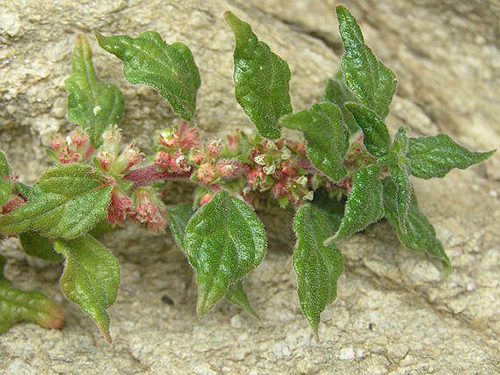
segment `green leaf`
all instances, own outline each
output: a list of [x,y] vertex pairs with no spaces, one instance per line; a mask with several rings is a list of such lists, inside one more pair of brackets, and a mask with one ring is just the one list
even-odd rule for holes
[[225,12],[225,19],[235,34],[236,44],[234,52],[234,69],[235,95],[238,102],[244,111],[255,125],[262,136],[269,139],[276,139],[280,137],[280,129],[278,121],[281,116],[291,113],[292,109],[289,91],[289,82],[291,75],[288,65],[285,61],[271,51],[268,45],[258,40],[257,36],[253,33],[250,25],[238,18],[230,12]]
[[427,179],[438,177],[444,177],[451,169],[456,168],[463,169],[486,160],[494,154],[496,150],[485,152],[474,152],[470,151],[456,143],[447,134],[440,134],[436,136],[417,138],[410,138],[410,142],[408,156],[411,166],[411,174],[418,178]]
[[370,153],[377,158],[381,158],[389,153],[390,145],[390,135],[387,127],[383,121],[378,117],[376,113],[362,105],[354,103],[347,103],[346,107],[352,114],[356,122],[362,130],[364,135],[363,141],[365,146]]
[[368,108],[374,111],[383,119],[387,116],[392,98],[396,90],[397,84],[395,74],[376,58],[371,49],[364,43],[364,39],[360,28],[355,19],[345,7],[341,6],[337,6],[337,16],[339,24],[340,35],[344,45],[344,54],[341,61],[341,70],[347,86]]
[[172,206],[168,206],[166,209],[167,216],[170,228],[173,238],[175,242],[178,246],[181,251],[186,254],[184,243],[184,237],[186,229],[187,223],[194,213],[192,204],[186,203],[182,203]]
[[110,320],[106,310],[113,305],[116,299],[120,278],[120,270],[118,261],[108,249],[90,235],[87,235],[70,241],[62,240],[55,240],[54,247],[56,251],[64,256],[65,260],[64,270],[60,279],[60,287],[67,298],[76,304],[95,321],[107,341],[111,343],[109,328]]
[[247,311],[249,314],[258,319],[260,319],[257,313],[253,309],[250,303],[247,295],[244,289],[243,282],[240,280],[229,286],[229,287],[225,297],[228,301],[237,306]]
[[284,126],[291,129],[300,130],[303,132],[307,142],[307,153],[309,158],[317,169],[336,182],[340,181],[346,175],[347,171],[343,164],[343,160],[349,147],[349,132],[341,119],[341,113],[338,107],[332,103],[322,102],[324,103],[315,104],[306,110],[282,117],[279,122]]
[[191,265],[196,269],[198,289],[198,316],[203,317],[227,292],[229,287],[258,266],[264,257],[267,245],[264,228],[255,213],[246,203],[235,197],[231,196],[225,191],[221,191],[214,196],[212,200],[204,205],[192,216],[187,225],[184,240],[186,252]]
[[9,281],[3,276],[3,270],[5,263],[5,258],[0,255],[0,333],[5,331],[14,325],[23,322],[30,322],[35,323],[47,328],[61,328],[63,324],[64,320],[62,309],[54,302],[40,292],[36,291],[24,291],[13,287]]
[[[183,203],[167,207],[166,210],[171,232],[174,239],[180,250],[187,256],[184,243],[184,237],[187,224],[194,213],[195,212],[192,207],[192,204],[186,203]],[[243,287],[243,283],[240,279],[229,287],[225,297],[229,301],[233,304],[248,311],[253,316],[258,318],[258,316],[252,308]]]
[[406,230],[406,218],[410,209],[410,208],[414,194],[413,187],[410,180],[409,170],[405,164],[400,166],[394,166],[390,167],[390,174],[396,186],[396,215],[399,225],[402,230]]
[[190,49],[184,44],[179,42],[168,45],[157,32],[145,31],[136,38],[132,38],[126,35],[105,37],[95,31],[95,35],[100,46],[107,51],[115,55],[124,62],[124,76],[131,84],[146,84],[157,90],[169,103],[175,112],[183,118],[189,120],[193,117],[196,107],[196,99],[198,90],[201,84],[199,72]]
[[101,82],[97,77],[95,73],[91,58],[92,58],[91,50],[85,35],[79,34],[76,39],[72,57],[72,72],[70,78],[66,80],[66,86],[68,97],[68,117],[70,121],[83,126],[89,134],[92,145],[97,146],[100,144],[101,135],[108,126],[119,123],[123,110],[123,97],[117,86]]
[[411,203],[413,195],[413,186],[410,180],[410,163],[407,157],[407,155],[409,148],[409,140],[406,134],[406,130],[404,127],[400,127],[397,132],[392,147],[391,154],[393,155],[392,162],[389,166],[390,175],[396,186],[396,201],[397,219],[400,227],[403,231],[406,230],[406,219]]
[[19,235],[20,242],[26,254],[32,256],[51,261],[58,261],[63,260],[61,256],[53,251],[53,241],[40,235],[36,232],[28,231]]
[[434,228],[425,215],[420,211],[416,197],[413,192],[411,202],[405,221],[404,229],[401,224],[398,216],[397,187],[394,181],[390,178],[386,178],[382,181],[384,188],[384,203],[385,215],[394,228],[402,244],[412,251],[419,252],[424,252],[439,259],[442,263],[447,274],[451,269],[451,263],[445,252],[441,241],[436,237],[436,233]]
[[348,127],[351,133],[355,133],[359,131],[359,127],[356,122],[353,116],[346,108],[344,104],[348,102],[352,102],[357,101],[357,97],[349,91],[345,84],[344,80],[338,79],[328,79],[321,101],[330,102],[338,106],[341,110],[343,119],[345,123]]
[[0,212],[3,205],[8,202],[12,188],[11,170],[7,160],[3,152],[0,149]]
[[90,166],[72,163],[58,166],[47,170],[33,188],[29,202],[6,215],[0,217],[0,234],[10,235],[17,234],[30,230],[38,231],[42,236],[49,238],[56,238],[73,239],[86,233],[106,217],[112,184],[108,178]]
[[13,188],[26,199],[29,200],[31,195],[32,189],[33,188],[29,186],[20,182],[16,182],[13,184]]
[[98,239],[99,239],[105,235],[105,234],[110,232],[114,229],[112,224],[105,219],[95,225],[88,233],[89,234],[94,237]]
[[376,222],[382,218],[384,214],[383,200],[382,195],[382,184],[379,179],[380,170],[377,165],[370,165],[372,166],[360,168],[353,181],[352,187],[347,200],[343,219],[338,230],[335,235],[326,241],[326,245],[332,242],[352,235],[363,230],[369,225]]
[[408,154],[410,141],[407,136],[405,127],[400,127],[397,132],[394,139],[392,149],[395,154],[400,158],[399,162],[400,164],[403,157],[403,163],[408,164],[410,162],[406,159]]
[[297,239],[293,255],[293,266],[297,275],[298,292],[301,308],[316,336],[318,336],[318,328],[320,320],[320,315],[327,305],[333,302],[337,295],[337,280],[343,270],[343,256],[333,243],[325,247],[324,242],[330,234],[339,228],[340,220],[330,211],[323,206],[315,204],[304,204],[299,209],[294,219],[294,229]]

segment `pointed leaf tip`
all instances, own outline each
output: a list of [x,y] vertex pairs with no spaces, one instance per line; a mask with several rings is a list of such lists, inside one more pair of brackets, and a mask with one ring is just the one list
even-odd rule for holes
[[204,205],[192,216],[187,225],[184,240],[184,245],[191,265],[196,269],[198,290],[197,312],[200,317],[205,316],[217,302],[226,295],[231,285],[238,281],[260,264],[265,254],[267,243],[264,228],[254,211],[244,202],[237,198],[229,195],[226,191],[221,191],[214,196],[212,200]]
[[317,339],[319,339],[319,326],[321,313],[327,305],[333,303],[337,295],[337,281],[344,268],[343,256],[334,244],[324,246],[324,240],[339,227],[339,217],[334,211],[323,204],[319,205],[314,202],[311,204],[305,204],[300,207],[294,219],[294,229],[297,239],[293,254],[292,261],[297,277],[298,294],[302,312],[307,319]]
[[232,29],[235,36],[236,43],[234,51],[234,70],[233,77],[235,85],[235,97],[240,106],[257,128],[258,132],[264,137],[270,139],[276,139],[280,137],[281,129],[278,121],[281,116],[291,113],[292,109],[289,91],[289,84],[291,73],[287,63],[279,56],[271,51],[268,45],[258,39],[249,24],[241,20],[229,11],[225,16],[226,21]]
[[337,16],[339,24],[339,30],[344,46],[344,54],[341,60],[341,71],[345,82],[347,86],[360,100],[364,104],[370,109],[374,111],[383,119],[389,114],[389,107],[397,87],[397,82],[395,74],[380,61],[376,57],[372,51],[364,42],[364,38],[361,30],[356,20],[350,12],[343,5],[337,8]]
[[335,182],[340,181],[347,173],[343,160],[347,152],[349,145],[349,131],[343,122],[340,110],[335,104],[327,102],[312,105],[309,110],[306,110],[285,116],[280,119],[280,124],[288,128],[300,130],[303,132],[307,142],[307,155],[318,170],[322,172],[328,177]]
[[186,120],[191,120],[195,113],[197,93],[201,83],[200,75],[191,50],[184,44],[179,42],[167,44],[157,32],[145,31],[135,38],[125,35],[111,36],[107,37],[95,32],[96,38],[101,47],[116,56],[125,63],[123,72],[126,79],[133,84],[146,84],[156,90],[160,95],[166,99],[176,113]]
[[365,229],[368,226],[380,220],[384,216],[383,197],[382,193],[383,189],[381,181],[379,180],[380,168],[378,165],[372,165],[367,167],[363,167],[359,169],[353,181],[351,190],[347,199],[344,216],[338,230],[333,237],[324,242],[326,246],[334,241],[346,238]]
[[12,235],[22,233],[29,230],[37,231],[41,235],[48,238],[59,238],[72,239],[83,235],[92,229],[95,225],[106,217],[112,186],[108,178],[90,166],[81,164],[72,163],[57,166],[49,169],[43,173],[39,181],[32,190],[29,201],[14,211],[0,217],[0,234]]
[[89,134],[92,145],[97,147],[101,142],[101,136],[107,127],[120,121],[123,110],[123,97],[119,89],[114,85],[105,83],[99,80],[95,72],[92,62],[92,53],[87,39],[84,34],[77,34],[72,56],[72,71],[71,76],[65,81],[68,98],[68,117],[71,122],[78,124],[84,127]]
[[120,278],[120,269],[118,261],[108,249],[89,234],[70,241],[62,240],[55,240],[54,249],[65,257],[64,269],[59,282],[62,291],[69,300],[76,304],[97,324],[105,339],[111,344],[111,337],[109,331],[110,320],[107,309],[113,305],[116,299]]
[[409,138],[409,143],[408,158],[410,162],[411,170],[411,174],[421,179],[441,178],[454,168],[465,169],[473,165],[483,162],[492,156],[497,150],[493,150],[488,152],[474,152],[467,149],[454,141],[447,134],[437,134],[439,135],[417,138]]

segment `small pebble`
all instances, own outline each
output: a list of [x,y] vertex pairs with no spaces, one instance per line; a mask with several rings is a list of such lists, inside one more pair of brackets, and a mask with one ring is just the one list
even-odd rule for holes
[[355,355],[354,349],[351,347],[347,348],[343,348],[340,350],[339,357],[342,360],[350,360],[354,359]]

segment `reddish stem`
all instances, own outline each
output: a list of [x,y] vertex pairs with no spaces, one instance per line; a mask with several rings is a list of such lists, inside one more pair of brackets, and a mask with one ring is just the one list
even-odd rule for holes
[[159,171],[156,165],[152,164],[141,168],[136,169],[130,172],[123,177],[127,180],[133,182],[133,189],[143,186],[149,185],[157,181],[168,179],[186,179],[190,177],[192,172],[191,171],[179,173],[172,173],[163,171]]

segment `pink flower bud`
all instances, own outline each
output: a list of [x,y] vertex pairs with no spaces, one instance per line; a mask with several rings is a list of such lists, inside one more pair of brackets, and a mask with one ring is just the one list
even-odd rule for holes
[[235,133],[227,135],[227,142],[229,151],[233,154],[236,154],[238,150],[239,146],[239,140],[238,133]]
[[287,160],[283,160],[280,165],[281,172],[284,176],[288,176],[291,177],[296,175],[298,171],[298,169],[296,165],[294,165],[289,159]]
[[199,132],[195,129],[192,128],[187,130],[183,136],[183,138],[181,141],[181,148],[186,150],[187,149],[191,149],[191,148],[199,146],[201,144],[199,139],[200,137]]
[[123,174],[127,173],[130,169],[141,161],[144,155],[136,148],[134,143],[129,143],[124,150],[113,163],[112,168],[112,172],[119,174]]
[[64,138],[59,134],[54,134],[51,138],[50,143],[50,147],[55,151],[59,151],[62,147],[66,145],[66,142]]
[[74,163],[79,161],[80,160],[82,156],[74,150],[66,146],[59,154],[58,156],[59,160],[62,164]]
[[197,165],[200,165],[203,161],[205,158],[205,154],[203,150],[199,149],[192,149],[189,155],[189,161]]
[[257,182],[259,181],[263,181],[266,177],[266,176],[261,165],[256,165],[254,168],[250,167],[247,168],[246,176],[247,182],[248,184],[252,185]]
[[107,151],[102,151],[97,154],[96,158],[99,163],[100,166],[103,171],[109,171],[110,168],[113,163],[114,159],[114,155],[111,152]]
[[88,141],[89,139],[85,132],[81,130],[77,130],[72,133],[72,134],[70,139],[77,149],[82,149]]
[[217,174],[221,177],[235,177],[238,173],[240,169],[240,164],[235,161],[219,160],[216,165]]
[[207,147],[208,153],[210,157],[215,158],[219,156],[220,155],[221,147],[221,141],[219,140],[215,140],[211,142],[210,142]]
[[166,224],[166,219],[164,215],[153,201],[151,193],[148,189],[138,189],[136,192],[136,201],[137,205],[134,217],[135,221],[136,220],[147,225],[148,229],[156,233],[163,230]]
[[102,136],[103,142],[102,149],[113,153],[117,154],[119,150],[119,146],[122,138],[121,135],[121,131],[116,125],[111,127],[110,127],[104,132]]
[[214,168],[211,164],[207,163],[205,163],[199,166],[197,173],[197,177],[200,182],[206,184],[210,184],[215,178],[215,172]]
[[179,140],[179,135],[173,126],[161,132],[159,136],[159,140],[162,145],[169,148],[178,146]]
[[114,188],[111,194],[111,198],[110,203],[108,207],[108,213],[107,218],[109,222],[115,224],[119,225],[123,225],[127,215],[131,215],[135,212],[133,202],[124,192],[117,188]]
[[207,193],[208,194],[204,194],[200,199],[199,204],[201,206],[211,201],[212,200],[212,196],[211,195]]
[[191,166],[189,165],[186,157],[178,151],[176,152],[175,152],[172,159],[173,159],[174,163],[173,168],[173,172],[177,173],[182,172],[187,172],[191,170]]
[[279,181],[272,186],[271,191],[272,196],[276,199],[278,199],[287,195],[289,190],[289,184],[285,181]]
[[171,160],[170,162],[171,157],[169,153],[165,151],[161,151],[156,154],[155,161],[155,165],[159,168],[165,171],[169,171],[171,164]]

